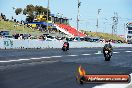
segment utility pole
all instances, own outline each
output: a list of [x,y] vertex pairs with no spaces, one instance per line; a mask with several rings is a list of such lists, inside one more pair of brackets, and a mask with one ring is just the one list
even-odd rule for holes
[[[77,11],[77,31],[79,31],[79,7],[81,6],[81,2],[78,0],[78,4]],[[78,32],[77,35],[79,35]]]
[[48,30],[49,25],[48,24],[49,13],[48,9],[49,11],[49,0],[48,0],[47,11],[47,30],[49,35],[49,28]]
[[97,24],[96,27],[97,25],[96,33],[98,31],[99,25],[99,14],[101,10],[102,9],[98,9],[97,18]]
[[118,13],[116,12],[114,12],[114,17],[112,17],[113,22],[112,29],[112,34],[117,34],[117,30],[118,20]]
[[127,39],[128,29],[128,24],[125,24],[124,22],[124,32],[125,40],[127,43]]

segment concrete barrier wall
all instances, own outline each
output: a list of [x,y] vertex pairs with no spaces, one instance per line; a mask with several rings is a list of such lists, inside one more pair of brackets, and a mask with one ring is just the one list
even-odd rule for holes
[[[35,39],[33,40],[28,39],[26,40],[9,39],[0,39],[0,48],[3,49],[14,49],[29,48],[61,48],[63,44],[63,41],[44,41]],[[69,42],[70,46],[70,48],[80,48],[89,47],[87,48],[92,47],[103,47],[104,45],[104,43],[89,42],[81,42],[75,41],[77,42]],[[112,44],[113,47],[132,47],[132,44]]]

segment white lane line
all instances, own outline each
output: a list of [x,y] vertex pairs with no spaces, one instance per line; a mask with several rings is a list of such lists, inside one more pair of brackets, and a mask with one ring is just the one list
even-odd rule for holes
[[31,60],[35,60],[47,58],[59,57],[63,57],[61,56],[52,56],[50,57],[45,57],[35,58],[25,59],[21,59],[13,60],[1,61],[0,62],[1,63],[13,62],[26,61]]
[[46,58],[52,58],[50,57],[41,57],[39,58],[35,58],[25,59],[21,59],[13,60],[1,61],[0,62],[1,63],[14,62],[24,61],[33,60],[41,59]]
[[42,58],[52,58],[50,57],[39,57]]
[[41,58],[29,58],[35,60],[39,59],[43,59]]
[[61,56],[50,56],[53,57],[63,57]]
[[132,51],[124,51],[127,52],[132,52]]
[[119,52],[112,52],[115,53],[121,53]]
[[10,62],[12,61],[0,61],[0,63],[3,63]]
[[90,54],[80,54],[86,56],[88,55],[92,55]]
[[[129,88],[131,87],[128,87],[132,85],[132,81],[128,84],[105,84],[93,87],[94,88]],[[132,78],[132,73],[130,75]]]
[[12,62],[22,61],[29,60],[31,59],[18,59],[16,60],[12,60],[4,61],[0,61],[0,63]]
[[29,60],[31,59],[19,59],[20,61]]
[[77,55],[66,55],[69,56],[79,56]]

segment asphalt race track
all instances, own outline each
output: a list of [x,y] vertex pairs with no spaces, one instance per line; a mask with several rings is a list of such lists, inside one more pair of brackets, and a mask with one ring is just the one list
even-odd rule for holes
[[101,84],[88,84],[80,85],[76,80],[76,75],[78,72],[78,67],[81,65],[86,70],[87,74],[128,74],[132,73],[132,48],[114,48],[113,55],[113,56],[110,62],[108,62],[104,61],[104,58],[102,53],[99,52],[103,50],[100,48],[75,48],[65,52],[64,52],[60,49],[38,49],[8,50],[0,50],[0,88],[91,88]]

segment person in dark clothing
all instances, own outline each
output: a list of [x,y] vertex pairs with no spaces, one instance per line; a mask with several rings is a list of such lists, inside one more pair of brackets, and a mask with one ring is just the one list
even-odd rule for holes
[[105,57],[105,51],[108,50],[112,57],[112,52],[113,48],[111,44],[110,43],[109,41],[108,43],[104,45],[103,49],[103,53]]
[[66,44],[67,44],[67,50],[69,50],[69,45],[68,41],[63,43]]

